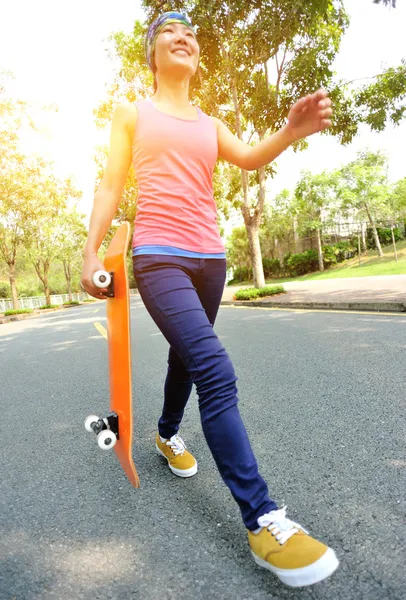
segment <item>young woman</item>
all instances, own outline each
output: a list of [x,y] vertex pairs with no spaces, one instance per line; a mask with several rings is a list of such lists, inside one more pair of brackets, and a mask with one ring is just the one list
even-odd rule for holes
[[177,433],[194,382],[197,390],[202,425],[205,437],[223,479],[239,506],[255,562],[273,572],[285,583],[292,586],[310,585],[327,577],[339,566],[334,551],[312,537],[299,525],[286,517],[286,507],[279,509],[268,493],[267,485],[260,475],[237,405],[236,376],[230,359],[213,330],[225,283],[226,265],[224,247],[217,228],[212,186],[213,169],[218,156],[245,170],[255,170],[271,162],[294,141],[330,127],[331,102],[323,89],[301,99],[290,110],[286,126],[254,147],[247,145],[233,135],[221,121],[207,115],[189,102],[189,83],[199,64],[199,47],[191,22],[183,15],[172,11],[162,15],[150,25],[146,39],[146,57],[155,78],[155,93],[152,98],[133,104],[118,106],[113,117],[109,157],[103,178],[96,193],[84,255],[82,286],[92,296],[104,299],[106,290],[97,289],[92,283],[92,274],[103,266],[96,254],[116,213],[131,162],[134,163],[139,189],[133,248],[133,268],[139,291],[146,308],[169,343],[168,369],[164,389],[164,403],[156,438],[156,450],[165,457],[172,472],[181,477],[189,477],[197,473],[197,463]]

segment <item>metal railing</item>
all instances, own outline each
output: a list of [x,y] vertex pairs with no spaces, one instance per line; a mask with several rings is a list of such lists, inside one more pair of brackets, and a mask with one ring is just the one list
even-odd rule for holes
[[[18,298],[18,309],[36,309],[46,305],[46,299],[44,294],[43,296],[27,297]],[[69,301],[69,294],[58,294],[56,295],[51,295],[51,305],[62,305]],[[13,309],[13,304],[12,299],[0,299],[0,312],[4,312]],[[80,293],[71,293],[71,301],[82,301],[90,297],[87,293],[82,292]]]
[[[41,295],[43,296],[27,297],[18,298],[18,309],[37,309],[47,304],[46,301],[45,295]],[[62,305],[65,303],[69,302],[69,294],[56,294],[50,296],[51,300],[51,305]],[[12,299],[0,299],[0,313],[13,309],[13,304]],[[79,293],[71,293],[71,301],[81,301],[93,298],[83,291]],[[138,295],[138,290],[136,289],[130,289],[130,295]]]

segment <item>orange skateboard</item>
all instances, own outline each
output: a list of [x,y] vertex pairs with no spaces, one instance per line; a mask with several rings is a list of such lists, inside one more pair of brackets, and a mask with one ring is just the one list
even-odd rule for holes
[[107,250],[104,261],[105,271],[97,271],[93,276],[93,283],[98,287],[103,288],[108,287],[108,297],[106,309],[107,315],[108,353],[110,392],[110,412],[104,419],[93,415],[86,418],[85,427],[87,431],[96,433],[99,447],[103,449],[114,449],[123,469],[131,483],[136,487],[140,485],[139,478],[134,465],[132,455],[132,431],[133,427],[132,408],[130,319],[129,289],[126,260],[130,237],[130,226],[127,221],[120,225],[111,241]]

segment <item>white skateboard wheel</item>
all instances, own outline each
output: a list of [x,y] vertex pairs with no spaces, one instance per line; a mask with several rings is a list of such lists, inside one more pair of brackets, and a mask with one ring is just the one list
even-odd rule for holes
[[104,288],[109,286],[111,282],[111,275],[106,271],[100,270],[95,272],[92,278],[92,281],[95,286],[99,288]]
[[94,415],[89,415],[85,420],[85,427],[86,431],[91,432],[93,432],[91,425],[98,422],[99,421],[99,417]]
[[104,450],[108,450],[112,448],[113,448],[117,441],[117,438],[113,431],[109,430],[102,430],[97,436],[97,442],[99,447]]

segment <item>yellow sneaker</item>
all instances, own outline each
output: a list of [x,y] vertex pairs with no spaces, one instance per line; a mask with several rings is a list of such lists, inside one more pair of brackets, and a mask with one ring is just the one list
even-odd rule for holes
[[310,585],[325,579],[335,571],[339,564],[338,560],[333,550],[312,537],[298,524],[286,518],[286,507],[264,515],[257,520],[261,530],[257,533],[247,531],[252,554],[256,563],[260,566],[268,569],[278,576],[281,581],[288,586],[299,587]]
[[159,454],[163,456],[168,462],[169,467],[175,475],[186,478],[195,475],[197,471],[197,463],[195,459],[186,449],[186,445],[180,436],[176,435],[172,436],[169,440],[162,441],[158,433],[156,439],[156,448]]

